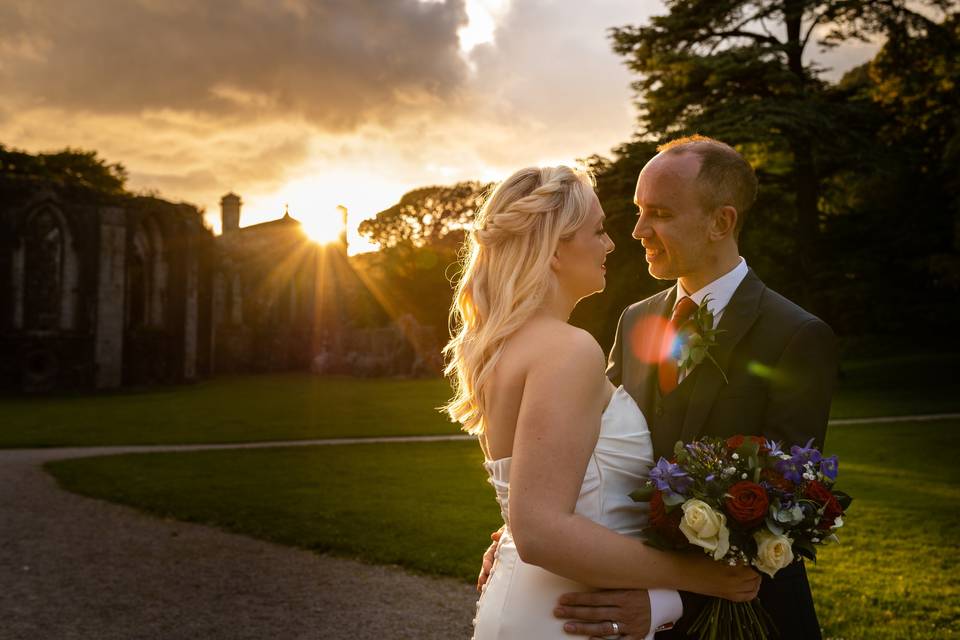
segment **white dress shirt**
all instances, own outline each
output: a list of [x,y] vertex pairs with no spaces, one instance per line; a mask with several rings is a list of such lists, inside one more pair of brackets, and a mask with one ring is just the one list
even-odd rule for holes
[[748,273],[748,269],[745,259],[740,257],[738,264],[730,271],[693,293],[687,293],[678,279],[677,285],[678,289],[675,305],[684,297],[689,297],[699,306],[705,297],[709,296],[708,308],[714,315],[714,326],[715,328],[733,295]]
[[[708,308],[714,315],[714,328],[715,328],[735,292],[748,273],[748,269],[745,259],[740,257],[738,264],[730,271],[693,293],[687,293],[678,279],[677,286],[677,295],[674,307],[684,296],[689,297],[699,306],[704,299],[709,296]],[[681,371],[678,378],[681,382],[686,376],[687,372]]]

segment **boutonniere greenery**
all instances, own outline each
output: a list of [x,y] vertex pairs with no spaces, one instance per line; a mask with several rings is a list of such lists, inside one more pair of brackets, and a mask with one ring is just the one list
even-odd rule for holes
[[680,350],[678,360],[678,369],[686,375],[696,366],[707,359],[715,365],[723,377],[725,383],[729,383],[726,375],[722,368],[710,352],[717,344],[717,336],[726,331],[714,328],[714,313],[709,310],[708,305],[710,297],[706,296],[691,316],[678,330],[678,334]]

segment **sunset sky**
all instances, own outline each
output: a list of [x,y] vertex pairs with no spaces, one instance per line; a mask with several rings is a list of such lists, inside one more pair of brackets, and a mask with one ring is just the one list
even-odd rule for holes
[[[105,159],[126,165],[133,190],[153,190],[167,200],[191,202],[205,209],[208,223],[219,231],[219,197],[231,190],[243,198],[242,226],[280,217],[285,203],[300,220],[334,219],[337,204],[349,207],[352,252],[368,248],[355,234],[356,223],[387,207],[412,188],[469,179],[493,180],[527,164],[570,162],[628,139],[633,127],[629,73],[609,48],[608,27],[641,23],[664,10],[660,1],[614,0],[210,0],[3,0],[0,4],[0,143],[34,152],[72,147],[97,150]],[[835,76],[872,56],[876,44],[851,44],[816,57]]]

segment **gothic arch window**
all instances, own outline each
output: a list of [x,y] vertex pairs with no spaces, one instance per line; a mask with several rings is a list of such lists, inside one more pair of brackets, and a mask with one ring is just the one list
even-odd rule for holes
[[56,330],[61,328],[61,316],[64,310],[63,300],[65,291],[64,272],[68,235],[64,222],[52,208],[43,208],[27,217],[24,233],[23,303],[25,328],[37,330]]
[[129,260],[126,279],[127,289],[127,311],[126,316],[128,328],[138,328],[147,325],[147,306],[149,297],[148,290],[149,285],[147,276],[146,257],[135,251]]
[[167,292],[167,264],[164,252],[163,240],[158,228],[148,219],[138,225],[133,237],[131,248],[127,262],[126,285],[126,324],[128,328],[147,327],[162,327],[165,323],[165,312]]

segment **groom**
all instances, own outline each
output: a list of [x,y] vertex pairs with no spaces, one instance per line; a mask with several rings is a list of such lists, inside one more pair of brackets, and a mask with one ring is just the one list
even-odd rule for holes
[[[738,236],[758,190],[752,166],[730,146],[701,135],[665,143],[640,173],[635,196],[639,216],[632,236],[642,243],[651,276],[661,280],[677,280],[676,286],[628,307],[621,316],[606,372],[612,383],[624,386],[647,416],[656,456],[672,457],[673,444],[705,436],[760,435],[781,442],[785,449],[811,439],[822,449],[838,364],[833,332],[825,323],[765,286],[738,253]],[[603,636],[612,631],[642,639],[649,624],[649,601],[646,591],[606,591],[564,595],[554,614],[571,620],[565,628],[574,635]],[[765,576],[758,596],[772,617],[783,640],[822,638],[803,562],[797,562],[779,572],[774,580]],[[659,346],[670,321],[677,325],[707,297],[719,334],[711,352],[719,368],[707,359],[688,372],[677,371],[676,362],[663,357]],[[707,599],[694,594],[681,593],[683,616],[673,629],[657,633],[658,640],[688,638],[685,632]]]

